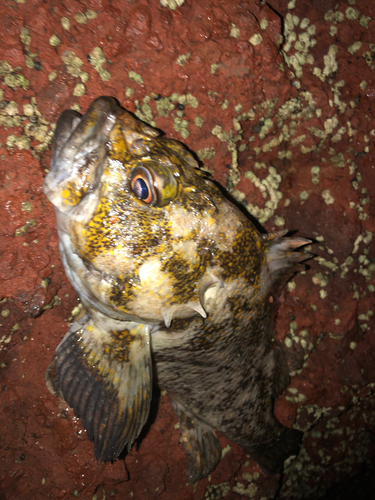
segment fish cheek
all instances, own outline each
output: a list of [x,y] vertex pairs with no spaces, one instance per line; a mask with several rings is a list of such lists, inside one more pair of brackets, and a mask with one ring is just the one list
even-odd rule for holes
[[151,212],[150,214],[144,213],[132,214],[130,224],[131,228],[127,228],[128,233],[126,245],[129,257],[132,261],[132,270],[131,274],[124,273],[118,276],[112,288],[111,297],[111,302],[120,308],[124,306],[130,301],[137,302],[143,302],[143,296],[145,296],[144,310],[139,316],[145,317],[145,310],[149,309],[146,302],[150,302],[150,297],[145,295],[152,294],[151,303],[155,302],[155,298],[166,291],[169,285],[166,274],[160,271],[161,262],[166,254],[171,251],[170,238],[170,230],[168,219],[158,212]]
[[133,281],[131,277],[124,277],[121,275],[116,278],[109,295],[109,303],[117,309],[126,312],[130,312],[126,309],[126,305],[134,293],[133,285]]

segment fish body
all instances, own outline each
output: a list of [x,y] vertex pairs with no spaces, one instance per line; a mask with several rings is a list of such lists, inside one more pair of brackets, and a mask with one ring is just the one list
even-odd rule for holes
[[82,422],[94,444],[96,456],[105,461],[117,458],[126,445],[130,448],[147,420],[152,392],[152,379],[169,393],[178,418],[188,460],[189,480],[193,482],[206,476],[215,468],[221,457],[220,445],[214,428],[245,448],[265,472],[272,474],[282,470],[285,458],[298,453],[301,432],[281,426],[272,413],[273,400],[288,384],[288,372],[282,351],[273,338],[274,309],[279,288],[309,255],[292,250],[309,242],[302,238],[286,238],[283,232],[271,235],[261,235],[244,213],[228,200],[219,188],[200,171],[192,155],[177,142],[160,137],[157,131],[136,119],[108,96],[96,99],[83,117],[74,111],[65,111],[58,121],[53,144],[51,168],[45,180],[44,192],[55,207],[61,257],[68,277],[84,305],[84,315],[76,320],[58,347],[46,375],[47,387],[68,402]]

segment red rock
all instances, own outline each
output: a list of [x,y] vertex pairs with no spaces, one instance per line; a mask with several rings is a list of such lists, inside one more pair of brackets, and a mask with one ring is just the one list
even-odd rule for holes
[[150,10],[144,5],[138,5],[129,13],[129,17],[127,21],[127,25],[125,31],[125,36],[133,38],[145,37],[149,34],[151,27],[152,22]]
[[[330,1],[288,3],[274,0],[268,5],[249,0],[240,3],[227,1],[186,2],[174,11],[155,2],[132,3],[120,1],[94,0],[48,5],[36,1],[4,5],[0,21],[0,58],[12,66],[10,73],[2,70],[0,79],[1,99],[17,103],[20,121],[10,124],[7,103],[1,103],[0,128],[0,257],[0,330],[1,445],[0,488],[5,499],[91,497],[124,497],[192,500],[213,497],[235,500],[253,494],[253,498],[312,499],[321,497],[335,483],[345,483],[374,459],[374,398],[375,368],[374,254],[374,197],[375,175],[372,46],[374,7],[370,1],[358,0],[354,6]],[[62,111],[76,105],[84,112],[94,98],[102,94],[115,96],[130,112],[144,112],[148,104],[157,127],[203,156],[203,163],[220,182],[236,189],[235,196],[260,208],[274,207],[264,226],[267,231],[289,228],[317,241],[310,250],[318,257],[310,261],[306,274],[296,276],[282,294],[276,325],[277,338],[287,349],[287,358],[294,373],[291,385],[276,401],[275,414],[287,426],[295,424],[306,431],[302,453],[281,477],[266,478],[240,448],[220,437],[222,446],[232,446],[214,473],[195,487],[187,484],[187,464],[169,397],[163,397],[140,443],[125,458],[108,465],[95,461],[92,444],[66,404],[48,393],[43,377],[55,349],[69,327],[69,319],[78,302],[60,263],[53,211],[42,192],[43,175],[49,167],[50,153],[32,134],[27,149],[6,146],[12,135],[20,139],[33,129],[48,133],[56,120]],[[280,51],[279,39],[287,14],[296,35],[286,55],[297,55],[296,43],[310,27],[309,40],[317,42],[307,50],[314,62],[302,65],[302,76],[295,76]],[[185,137],[176,128],[177,108],[160,113],[160,98],[170,99],[173,94],[193,96],[198,102],[186,102],[182,118],[188,121]],[[61,55],[68,50],[76,53],[88,78],[85,82],[69,73]],[[105,81],[86,56],[100,46],[106,59],[101,66],[111,76]],[[316,68],[323,72],[330,46],[337,45],[337,68],[322,79],[316,75]],[[81,25],[73,16],[91,9],[98,15]],[[42,65],[39,71],[24,64],[29,50]],[[22,109],[35,97],[38,112],[32,118]],[[31,38],[29,46],[20,40],[21,28],[26,28]],[[86,86],[83,96],[73,96],[77,83]],[[35,220],[20,237],[14,234],[31,219]],[[358,9],[358,19],[348,19],[347,8]],[[357,40],[363,44],[355,53],[347,50]],[[61,17],[70,19],[70,31],[62,28]],[[144,80],[138,83],[128,75],[132,70]],[[49,40],[54,33],[61,43],[52,47]],[[262,42],[254,45],[253,34],[261,34]],[[246,172],[253,172],[260,182],[256,185]],[[196,125],[195,117],[203,118],[203,127]],[[24,210],[26,201],[32,205],[30,213]],[[281,179],[272,176],[272,166]]]

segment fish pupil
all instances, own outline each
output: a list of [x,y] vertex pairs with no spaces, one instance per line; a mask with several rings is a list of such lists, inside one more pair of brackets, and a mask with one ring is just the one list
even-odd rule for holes
[[148,198],[149,194],[149,189],[146,183],[142,178],[138,178],[135,182],[133,188],[135,195],[140,199],[144,200]]

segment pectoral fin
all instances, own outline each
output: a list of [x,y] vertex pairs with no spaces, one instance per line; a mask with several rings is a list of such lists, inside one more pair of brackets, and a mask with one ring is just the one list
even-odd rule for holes
[[129,449],[139,434],[148,417],[152,392],[152,366],[148,326],[132,323],[126,323],[126,327],[120,328],[121,323],[117,321],[95,322],[86,314],[80,321],[73,324],[71,329],[58,347],[53,360],[46,373],[46,382],[49,389],[63,397],[74,410],[76,416],[80,418],[90,440],[94,442],[95,454],[100,460],[107,461],[117,458],[127,443]]
[[205,477],[215,469],[221,458],[221,447],[217,436],[213,428],[206,424],[196,417],[191,417],[187,415],[182,405],[172,400],[172,403],[180,423],[180,428],[188,461],[188,474],[190,482],[193,483]]

